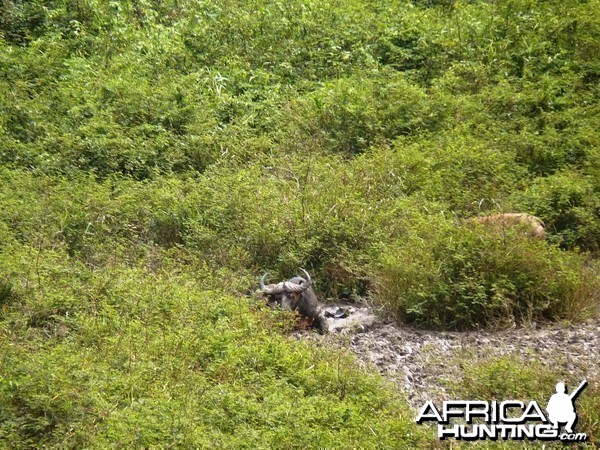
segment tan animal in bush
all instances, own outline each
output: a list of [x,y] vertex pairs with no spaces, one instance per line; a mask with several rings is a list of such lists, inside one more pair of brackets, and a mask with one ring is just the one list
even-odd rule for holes
[[527,236],[534,238],[541,239],[545,239],[545,231],[543,222],[535,216],[524,213],[502,213],[492,215],[476,217],[468,219],[467,222],[476,222],[484,225],[488,225],[497,228],[502,228],[518,226],[527,231]]

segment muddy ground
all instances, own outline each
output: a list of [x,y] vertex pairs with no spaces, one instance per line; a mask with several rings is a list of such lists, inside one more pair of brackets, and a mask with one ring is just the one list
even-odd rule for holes
[[326,315],[344,315],[344,310],[347,317],[328,317],[330,333],[322,337],[314,332],[296,332],[298,338],[316,340],[323,344],[345,347],[355,353],[363,366],[373,365],[385,376],[394,381],[405,390],[410,403],[419,408],[425,400],[433,400],[437,403],[450,397],[446,388],[449,383],[460,381],[463,373],[459,361],[476,361],[490,356],[519,355],[526,361],[537,360],[561,373],[568,374],[567,386],[571,386],[584,379],[598,379],[600,370],[600,320],[592,319],[582,324],[559,324],[493,331],[446,332],[421,330],[382,320],[369,308],[350,305],[336,305],[325,308]]

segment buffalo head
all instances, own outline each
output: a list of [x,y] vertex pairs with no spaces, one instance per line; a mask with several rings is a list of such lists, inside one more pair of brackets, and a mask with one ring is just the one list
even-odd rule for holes
[[273,308],[279,307],[285,310],[294,311],[298,311],[301,316],[312,320],[312,324],[316,326],[321,332],[326,332],[328,328],[326,319],[321,313],[321,306],[311,286],[312,282],[310,275],[306,270],[300,269],[305,276],[305,278],[297,276],[285,281],[274,284],[265,285],[266,272],[260,279],[260,289],[267,299],[268,305]]

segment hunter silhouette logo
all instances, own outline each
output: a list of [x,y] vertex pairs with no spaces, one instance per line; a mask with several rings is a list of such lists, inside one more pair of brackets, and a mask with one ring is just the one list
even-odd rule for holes
[[[547,417],[536,401],[531,401],[527,404],[519,400],[495,401],[466,401],[460,400],[444,401],[440,410],[431,401],[427,401],[420,410],[416,420],[417,424],[428,421],[437,422],[438,426],[437,430],[439,439],[454,438],[460,440],[495,440],[502,439],[525,440],[554,440],[583,442],[587,440],[587,433],[575,433],[573,429],[578,419],[574,404],[575,400],[587,385],[585,380],[569,395],[563,382],[556,383],[556,393],[551,396],[546,407]],[[564,432],[560,433],[560,424],[564,424]]]
[[549,420],[552,422],[554,429],[559,429],[559,423],[566,423],[565,431],[568,433],[573,433],[573,427],[577,419],[575,408],[573,403],[575,399],[587,384],[587,381],[584,380],[575,391],[573,391],[571,395],[566,394],[566,388],[564,383],[560,382],[556,384],[556,393],[550,399],[546,409],[548,413]]

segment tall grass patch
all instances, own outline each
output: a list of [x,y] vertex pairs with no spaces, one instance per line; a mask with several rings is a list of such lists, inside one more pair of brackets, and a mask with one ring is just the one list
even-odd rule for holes
[[528,238],[520,228],[498,230],[477,226],[464,226],[440,216],[424,216],[409,229],[405,238],[387,246],[374,273],[374,300],[400,320],[424,326],[464,329],[563,319],[581,319],[594,314],[599,282],[597,274],[587,264],[586,256],[564,251],[540,241]]
[[[226,295],[227,278],[204,269],[199,280],[174,258],[169,266],[149,271],[143,263],[130,268],[125,261],[102,268],[90,268],[68,256],[65,250],[48,251],[32,261],[31,279],[10,260],[14,256],[25,261],[30,248],[15,249],[10,255],[0,252],[0,270],[7,282],[13,283],[16,299],[1,305],[0,372],[0,446],[27,448],[40,446],[82,448],[177,446],[207,448],[297,448],[383,445],[390,448],[428,447],[426,436],[414,425],[409,407],[378,375],[371,375],[359,369],[353,358],[341,351],[329,351],[285,336],[292,326],[291,315],[269,309],[253,300]],[[169,260],[168,250],[160,256]]]
[[[569,393],[578,386],[581,380],[568,373],[557,372],[555,368],[547,365],[537,360],[525,360],[521,357],[513,355],[496,357],[487,357],[483,359],[470,359],[460,360],[464,370],[462,378],[448,387],[448,392],[456,398],[487,401],[520,400],[527,403],[533,400],[537,401],[539,406],[544,410],[551,395],[555,393],[555,386],[558,381],[565,382]],[[578,416],[576,431],[586,433],[589,441],[593,446],[600,444],[600,392],[598,379],[588,379],[588,385],[577,398],[575,403]]]

